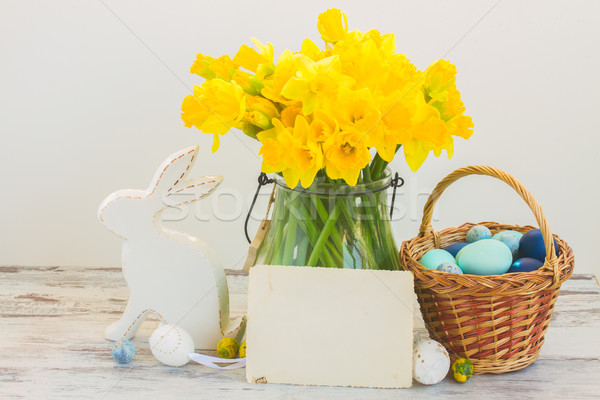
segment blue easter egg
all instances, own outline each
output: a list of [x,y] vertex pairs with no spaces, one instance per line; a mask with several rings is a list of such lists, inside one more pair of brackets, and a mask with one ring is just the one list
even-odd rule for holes
[[509,248],[504,244],[497,240],[489,239],[483,239],[465,246],[457,255],[456,259],[459,266],[465,274],[484,275],[497,275],[506,273],[510,267],[512,262],[512,254]]
[[135,354],[135,347],[130,341],[125,339],[117,340],[113,345],[112,350],[112,356],[117,362],[121,364],[125,364],[131,361]]
[[424,267],[435,270],[441,263],[447,262],[456,263],[454,257],[448,252],[444,250],[440,249],[431,249],[424,254],[419,261]]
[[[539,229],[533,229],[528,231],[521,237],[519,245],[519,257],[523,257],[534,258],[541,261],[544,261],[546,256],[546,252],[542,234]],[[554,245],[556,254],[558,255],[558,246],[556,241],[554,238]]]
[[504,230],[506,231],[501,231],[492,236],[492,239],[498,239],[506,235],[515,235],[520,241],[520,239],[523,235],[522,233],[514,230]]
[[458,242],[447,246],[443,249],[450,253],[454,258],[462,248],[469,244],[470,243],[464,242]]
[[444,262],[437,267],[437,271],[445,272],[450,273],[463,274],[463,272],[457,264],[450,262]]
[[471,228],[468,232],[466,238],[467,242],[472,243],[480,240],[489,239],[492,237],[491,232],[486,226],[482,225],[476,225]]
[[516,260],[518,256],[519,242],[519,237],[516,235],[509,233],[508,234],[497,236],[492,237],[493,240],[497,240],[503,243],[510,249],[513,256],[513,260]]
[[525,258],[520,258],[513,263],[507,273],[524,272],[529,272],[534,271],[542,267],[544,263],[541,261],[534,258],[524,257]]

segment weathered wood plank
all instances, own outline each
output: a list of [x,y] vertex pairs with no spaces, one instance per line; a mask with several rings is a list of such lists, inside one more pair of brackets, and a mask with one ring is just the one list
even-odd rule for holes
[[[178,369],[160,365],[152,356],[148,348],[148,337],[159,322],[152,318],[145,322],[134,341],[137,353],[133,363],[125,366],[116,365],[110,354],[111,343],[103,339],[103,331],[108,324],[118,318],[127,300],[127,289],[119,268],[75,268],[53,267],[39,268],[6,266],[0,268],[0,385],[0,399],[41,398],[114,399],[143,397],[162,398],[190,396],[215,399],[226,398],[262,399],[267,398],[313,398],[317,399],[390,398],[422,399],[440,395],[450,399],[473,395],[502,399],[564,398],[598,398],[600,363],[600,291],[595,275],[576,275],[563,286],[540,359],[525,370],[499,376],[487,375],[473,377],[465,386],[448,379],[432,388],[416,385],[407,390],[387,390],[292,386],[288,385],[253,385],[245,382],[244,370],[218,371],[192,364]],[[239,315],[245,312],[247,275],[229,272],[228,277],[230,288],[232,315]],[[415,322],[423,329],[418,317]]]

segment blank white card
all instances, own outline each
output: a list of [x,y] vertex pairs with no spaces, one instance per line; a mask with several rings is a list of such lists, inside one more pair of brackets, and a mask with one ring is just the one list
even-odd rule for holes
[[403,271],[383,271],[258,265],[250,269],[248,309],[247,344],[247,381],[254,383],[286,383],[293,384],[393,388],[411,387],[412,381],[413,305],[414,291],[412,273]]

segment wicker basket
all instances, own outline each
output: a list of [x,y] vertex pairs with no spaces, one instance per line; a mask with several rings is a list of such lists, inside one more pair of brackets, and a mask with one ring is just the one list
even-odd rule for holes
[[[541,208],[528,191],[514,178],[505,172],[489,166],[471,166],[456,170],[440,181],[426,203],[419,236],[403,243],[400,252],[401,263],[404,269],[412,271],[415,277],[415,287],[424,320],[431,337],[441,342],[449,351],[452,358],[467,357],[473,362],[475,374],[502,373],[522,369],[535,361],[539,354],[561,284],[571,276],[574,266],[573,252],[566,242],[554,235],[559,248],[559,256],[555,255],[551,232]],[[434,207],[444,190],[455,181],[467,175],[487,175],[504,181],[516,191],[531,208],[544,237],[547,257],[543,267],[533,272],[485,276],[455,274],[440,272],[423,267],[418,261],[425,252],[433,248],[441,248],[456,242],[465,241],[468,230],[476,224],[470,223],[436,232],[432,229],[431,222]],[[490,222],[481,222],[494,233],[504,230],[527,231],[535,227],[507,225]]]

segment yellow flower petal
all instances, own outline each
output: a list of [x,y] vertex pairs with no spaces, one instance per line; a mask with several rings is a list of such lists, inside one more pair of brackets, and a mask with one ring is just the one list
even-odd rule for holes
[[214,134],[213,137],[212,153],[216,152],[220,146],[220,141],[219,134]]
[[298,185],[299,179],[300,179],[298,170],[297,170],[293,168],[287,168],[289,169],[285,169],[282,173],[288,187],[293,188],[294,188]]

